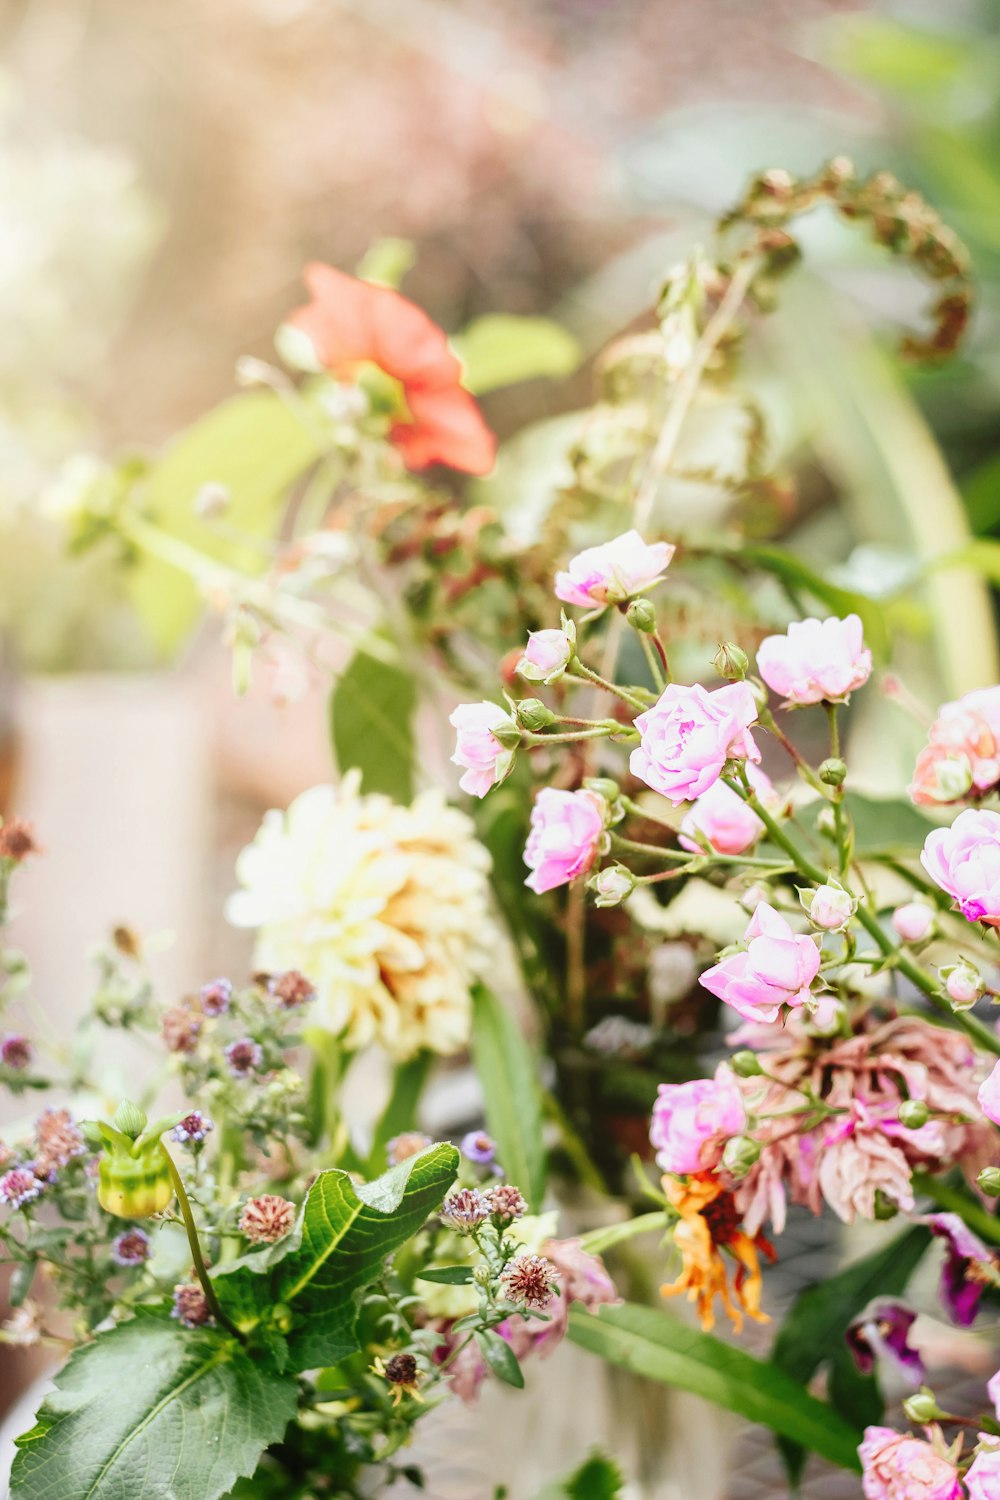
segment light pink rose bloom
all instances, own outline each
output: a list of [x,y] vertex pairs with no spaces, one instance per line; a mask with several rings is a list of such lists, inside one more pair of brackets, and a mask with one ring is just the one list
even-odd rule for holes
[[573,653],[573,644],[565,631],[553,629],[530,633],[524,653],[517,665],[517,670],[523,678],[533,682],[551,683],[563,673]]
[[928,937],[934,927],[934,911],[923,903],[914,901],[901,905],[894,910],[892,917],[892,924],[895,931],[902,940],[909,943],[919,943]]
[[733,682],[710,692],[699,684],[689,687],[672,684],[665,689],[656,703],[634,721],[642,740],[630,756],[631,773],[675,804],[702,797],[717,781],[728,758],[738,758],[759,762],[761,756],[748,729],[757,719],[757,705],[750,687],[744,682]]
[[556,573],[555,594],[563,602],[587,608],[624,602],[652,586],[661,579],[674,554],[675,548],[667,543],[646,544],[636,530],[630,530],[607,543],[584,550],[571,559],[567,571]]
[[746,951],[730,955],[701,976],[701,984],[747,1019],[771,1022],[777,1019],[784,1004],[794,1008],[802,1007],[811,997],[809,988],[820,967],[820,951],[811,936],[795,934],[786,920],[765,901],[757,906],[745,933]]
[[[764,825],[753,810],[725,783],[718,781],[695,801],[681,822],[679,844],[692,852],[701,852],[693,834],[700,832],[718,854],[739,855],[751,847],[764,832]],[[748,765],[748,778],[751,785],[766,806],[777,801],[772,784],[767,776],[753,765]]]
[[495,731],[519,732],[513,720],[497,703],[485,702],[459,705],[450,716],[449,722],[457,731],[456,752],[451,758],[453,763],[466,769],[459,783],[461,789],[471,795],[482,797],[509,774],[514,762],[514,750],[504,746],[496,736]]
[[872,668],[872,654],[864,645],[862,621],[854,613],[844,619],[830,617],[822,621],[812,618],[790,624],[785,634],[767,637],[757,650],[757,666],[761,677],[770,688],[791,704],[803,706],[825,701],[844,702],[851,692],[868,681]]
[[726,1140],[741,1133],[746,1124],[746,1111],[735,1076],[725,1064],[720,1064],[713,1079],[698,1079],[675,1085],[661,1084],[653,1110],[650,1139],[656,1151],[656,1160],[662,1171],[680,1175],[711,1169],[718,1165]]
[[597,794],[586,789],[571,791],[543,787],[538,793],[531,814],[531,828],[524,851],[524,861],[533,872],[524,883],[539,894],[569,882],[591,868],[598,853],[605,829],[604,819],[606,804]]
[[857,906],[856,900],[843,887],[825,884],[816,888],[808,902],[807,909],[810,921],[816,926],[825,931],[839,931],[847,926]]
[[1000,1495],[1000,1448],[992,1447],[980,1451],[965,1475],[965,1483],[969,1500],[997,1500]]
[[956,1467],[924,1440],[880,1426],[870,1426],[865,1429],[865,1438],[858,1450],[863,1469],[863,1493],[867,1500],[962,1500],[962,1489]]
[[912,800],[919,804],[932,805],[958,801],[974,788],[982,794],[1000,782],[1000,749],[997,744],[1000,726],[970,704],[969,699],[984,699],[1000,690],[991,689],[982,694],[969,694],[966,698],[944,706],[939,717],[931,726],[927,745],[921,750],[916,763],[913,781],[909,789]]
[[994,1066],[991,1072],[981,1085],[977,1096],[980,1107],[985,1115],[995,1124],[1000,1125],[1000,1060]]
[[1000,927],[1000,814],[988,810],[966,809],[955,820],[951,827],[934,829],[927,835],[921,855],[922,864],[936,884],[953,897],[963,915],[970,921],[981,921],[993,927]]

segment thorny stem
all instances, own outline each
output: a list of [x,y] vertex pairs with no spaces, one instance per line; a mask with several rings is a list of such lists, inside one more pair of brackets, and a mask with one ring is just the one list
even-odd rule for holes
[[245,1336],[232,1322],[221,1306],[211,1281],[201,1248],[200,1242],[189,1199],[180,1174],[171,1156],[164,1148],[171,1179],[181,1212],[191,1251],[194,1268],[208,1305],[217,1322],[241,1342],[246,1343]]

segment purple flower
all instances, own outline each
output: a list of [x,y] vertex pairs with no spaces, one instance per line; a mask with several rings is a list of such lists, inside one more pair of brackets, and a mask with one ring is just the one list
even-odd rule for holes
[[864,1374],[871,1374],[878,1358],[882,1357],[890,1360],[908,1383],[916,1387],[922,1383],[925,1373],[923,1362],[918,1352],[909,1345],[908,1338],[917,1314],[903,1304],[889,1299],[877,1299],[869,1304],[861,1314],[849,1325],[845,1337],[858,1368]]
[[482,1131],[471,1131],[464,1136],[460,1145],[460,1150],[467,1160],[482,1165],[494,1165],[496,1150],[496,1144],[489,1135]]
[[996,1263],[993,1252],[969,1229],[957,1213],[943,1212],[928,1216],[925,1221],[934,1234],[946,1241],[946,1253],[940,1284],[941,1299],[952,1320],[960,1326],[967,1327],[974,1322],[982,1295],[993,1274]]
[[200,993],[201,1007],[204,1014],[210,1017],[217,1017],[229,1009],[232,993],[232,983],[226,978],[218,978],[203,987]]
[[4,1033],[0,1038],[0,1061],[5,1066],[13,1070],[19,1071],[25,1069],[31,1061],[32,1053],[32,1048],[28,1039],[22,1035],[14,1033]]
[[19,1209],[39,1196],[42,1191],[42,1187],[34,1173],[26,1167],[15,1167],[0,1178],[0,1201],[15,1209]]
[[112,1258],[120,1267],[131,1267],[143,1264],[151,1257],[150,1237],[140,1228],[134,1227],[119,1235],[113,1242],[111,1249]]
[[170,1132],[171,1139],[179,1144],[186,1145],[198,1144],[204,1141],[207,1135],[214,1127],[212,1120],[196,1109],[183,1118]]
[[251,1038],[243,1037],[229,1044],[225,1049],[224,1053],[229,1070],[234,1077],[243,1078],[250,1076],[259,1069],[263,1060],[262,1047]]
[[186,1283],[175,1286],[173,1293],[173,1305],[170,1316],[176,1319],[185,1327],[192,1329],[211,1324],[213,1320],[204,1292],[200,1286],[193,1283]]

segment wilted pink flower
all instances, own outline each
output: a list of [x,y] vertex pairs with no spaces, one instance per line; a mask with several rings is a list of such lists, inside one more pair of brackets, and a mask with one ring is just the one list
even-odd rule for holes
[[[1000,1447],[991,1446],[980,1451],[965,1474],[965,1484],[969,1500],[996,1500],[1000,1493]],[[997,1440],[987,1439],[992,1443]]]
[[631,773],[675,804],[698,798],[716,783],[728,758],[760,760],[760,754],[748,729],[757,719],[757,705],[750,687],[744,682],[734,682],[710,692],[699,684],[687,688],[673,683],[666,688],[655,705],[634,720],[642,739],[630,756]]
[[482,797],[509,774],[514,762],[514,750],[502,744],[496,732],[503,732],[515,738],[519,732],[513,720],[502,708],[492,702],[484,701],[479,703],[459,705],[450,716],[449,722],[457,731],[456,752],[451,758],[453,763],[466,769],[458,785],[468,794]]
[[531,828],[524,851],[524,860],[532,872],[524,883],[539,894],[568,883],[592,867],[604,834],[605,802],[601,797],[585,788],[569,791],[546,787],[539,790],[531,814]]
[[[693,835],[700,832],[717,854],[738,855],[751,848],[764,832],[764,825],[756,814],[739,795],[723,782],[718,781],[698,798],[681,821],[679,840],[680,846],[693,852],[699,852],[700,847]],[[751,786],[765,804],[775,801],[773,786],[767,776],[755,766],[748,764],[747,771]]]
[[996,1125],[1000,1125],[1000,1062],[997,1062],[989,1075],[980,1086],[978,1093],[978,1102],[984,1114]]
[[200,1286],[193,1283],[185,1283],[174,1286],[171,1316],[176,1319],[185,1327],[192,1329],[208,1325],[214,1321],[203,1290]]
[[745,932],[746,950],[729,956],[701,976],[701,984],[748,1020],[775,1021],[783,1005],[799,1008],[810,998],[809,988],[820,967],[820,953],[812,937],[794,934],[786,919],[765,902],[761,902],[757,907]]
[[500,1276],[500,1285],[503,1295],[510,1301],[518,1303],[530,1309],[541,1311],[547,1309],[555,1294],[557,1286],[557,1273],[552,1263],[543,1256],[525,1253],[516,1256],[506,1266]]
[[936,884],[953,897],[963,915],[970,921],[981,921],[990,926],[1000,926],[1000,813],[970,808],[960,813],[951,827],[934,829],[927,835],[921,855],[922,864]]
[[587,608],[624,602],[652,586],[662,577],[674,554],[674,546],[664,543],[646,544],[636,530],[630,530],[607,543],[584,550],[571,559],[567,571],[556,573],[555,594],[563,602]]
[[518,673],[528,681],[547,683],[555,681],[565,670],[573,653],[573,644],[564,630],[548,629],[529,634],[527,644],[517,666]]
[[720,1064],[713,1079],[697,1079],[681,1084],[660,1084],[653,1110],[650,1139],[656,1151],[656,1161],[665,1173],[684,1174],[713,1169],[719,1163],[726,1140],[739,1134],[745,1128],[747,1116],[742,1096],[732,1071],[724,1064]]
[[882,1120],[856,1101],[851,1113],[829,1126],[822,1142],[818,1165],[818,1179],[825,1199],[844,1222],[853,1223],[857,1215],[869,1219],[875,1218],[877,1194],[881,1193],[904,1211],[915,1206],[910,1169],[904,1151],[891,1140]]
[[863,1492],[867,1500],[961,1500],[962,1490],[957,1470],[952,1462],[937,1452],[929,1442],[880,1426],[868,1426],[859,1449],[863,1470]]
[[903,904],[895,909],[892,916],[892,924],[896,933],[903,941],[913,944],[924,941],[930,934],[934,925],[934,911],[923,903],[914,901]]
[[840,885],[823,884],[815,889],[805,905],[810,921],[817,927],[825,931],[838,931],[843,929],[850,920],[856,908],[856,900]]
[[872,653],[864,646],[862,621],[853,613],[844,619],[830,617],[822,621],[812,618],[790,624],[785,634],[771,636],[762,641],[757,653],[758,672],[766,684],[789,703],[802,706],[824,702],[844,702],[851,692],[867,681],[872,669]]

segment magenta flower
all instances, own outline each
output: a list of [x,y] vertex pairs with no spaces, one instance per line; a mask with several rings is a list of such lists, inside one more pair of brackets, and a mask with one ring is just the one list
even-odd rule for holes
[[699,983],[747,1019],[771,1022],[777,1019],[784,1004],[797,1009],[810,999],[810,986],[820,967],[820,953],[812,937],[794,934],[786,920],[766,902],[760,902],[745,932],[746,950],[729,956],[703,974]]
[[962,1488],[955,1465],[928,1442],[878,1425],[865,1428],[865,1438],[858,1450],[863,1466],[863,1493],[867,1500],[962,1500]]
[[514,762],[514,750],[503,744],[496,734],[501,731],[514,738],[520,734],[513,720],[502,708],[492,702],[484,701],[476,704],[463,704],[455,709],[448,720],[457,732],[456,750],[451,762],[466,769],[459,783],[462,790],[471,795],[482,797],[509,774]]
[[917,1314],[902,1303],[888,1299],[879,1299],[871,1303],[848,1327],[845,1337],[858,1369],[864,1374],[871,1374],[879,1357],[889,1360],[907,1383],[915,1388],[921,1384],[925,1375],[925,1368],[919,1353],[909,1345],[909,1335]]
[[[764,832],[764,825],[756,814],[739,795],[723,782],[717,781],[695,801],[680,823],[679,844],[692,852],[701,852],[694,835],[700,832],[717,854],[738,855],[752,847]],[[768,777],[754,766],[747,767],[749,782],[764,803],[774,799],[773,787]]]
[[636,530],[630,530],[607,543],[584,550],[571,559],[567,571],[556,573],[555,596],[564,602],[586,608],[621,603],[648,589],[661,579],[674,554],[675,548],[667,543],[646,544]]
[[950,827],[933,829],[927,836],[921,855],[922,864],[936,884],[954,899],[963,915],[970,921],[981,921],[990,926],[1000,926],[1000,814],[987,810],[965,809]]
[[[981,1450],[965,1474],[965,1483],[969,1500],[995,1500],[1000,1494],[1000,1447],[990,1447]],[[997,1440],[989,1439],[992,1443]]]
[[548,684],[558,679],[565,670],[573,654],[573,642],[564,630],[548,629],[530,633],[525,650],[517,665],[517,670],[526,680]]
[[680,1175],[713,1169],[719,1163],[726,1140],[741,1133],[746,1124],[746,1110],[734,1075],[725,1064],[720,1064],[713,1079],[697,1079],[679,1085],[661,1084],[653,1110],[650,1139],[656,1151],[656,1162],[664,1172]]
[[757,719],[757,705],[750,687],[744,682],[734,682],[710,692],[699,684],[689,687],[670,684],[654,705],[634,720],[640,734],[640,745],[630,754],[631,773],[675,804],[699,798],[717,782],[727,760],[735,758],[759,761],[761,756],[748,729]]
[[957,1213],[942,1212],[928,1216],[925,1221],[934,1234],[946,1241],[946,1253],[941,1275],[940,1294],[943,1305],[955,1323],[963,1327],[971,1326],[977,1314],[980,1301],[987,1284],[993,1279],[997,1262],[992,1252],[965,1224]]
[[842,620],[836,617],[820,620],[812,618],[790,624],[785,634],[767,637],[757,650],[757,667],[763,681],[791,705],[803,706],[824,702],[845,702],[852,691],[867,682],[872,669],[872,654],[864,645],[862,621],[853,614]]
[[538,792],[531,814],[531,828],[524,851],[524,861],[532,872],[524,884],[539,894],[568,883],[591,868],[597,856],[604,833],[605,802],[597,794],[586,789],[568,791],[545,787]]

